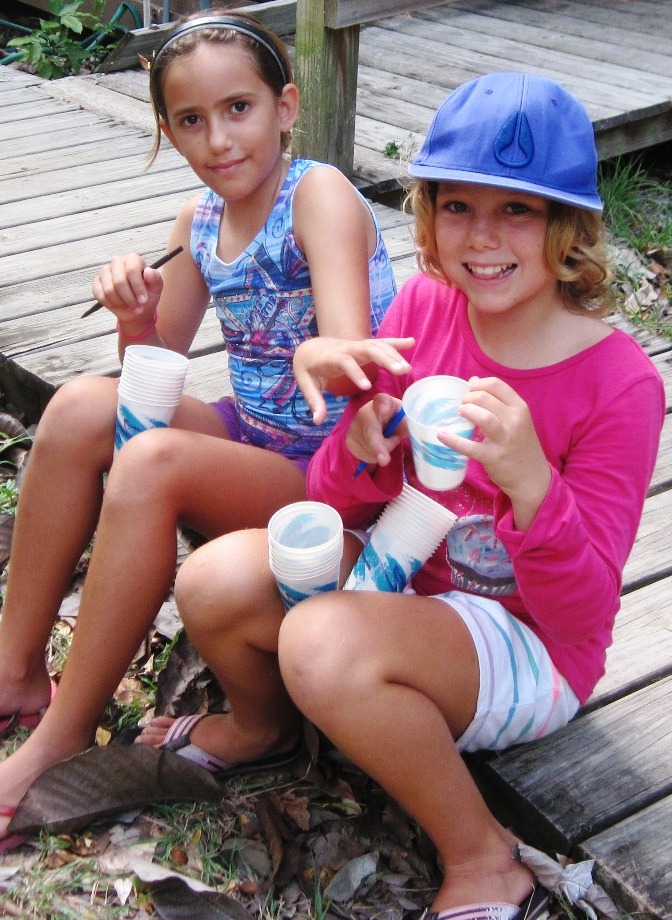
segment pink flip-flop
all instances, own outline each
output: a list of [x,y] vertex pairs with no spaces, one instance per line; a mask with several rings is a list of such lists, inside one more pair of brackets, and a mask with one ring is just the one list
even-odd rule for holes
[[[46,712],[47,707],[44,707],[37,712],[27,714],[23,714],[18,711],[10,714],[0,714],[0,741],[9,737],[20,728],[32,729],[36,728]],[[51,699],[53,700],[57,687],[58,686],[51,680]],[[4,816],[1,812],[0,816]]]
[[[15,834],[0,838],[0,854],[16,849],[25,843],[29,838],[27,835]],[[0,804],[0,817],[13,819],[16,809],[16,807]]]

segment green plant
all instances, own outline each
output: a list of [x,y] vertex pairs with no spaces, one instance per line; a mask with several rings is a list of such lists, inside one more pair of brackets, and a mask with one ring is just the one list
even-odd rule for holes
[[0,514],[15,514],[18,498],[18,489],[14,480],[10,479],[0,483]]
[[[96,43],[112,35],[116,28],[116,24],[103,22],[100,17],[105,0],[95,0],[93,13],[87,13],[80,10],[83,0],[49,0],[49,9],[53,19],[39,19],[39,26],[26,35],[9,40],[8,45],[20,52],[20,59],[27,62],[41,78],[51,79],[79,73],[85,61],[94,54],[91,43],[80,38],[86,28],[96,32]],[[105,48],[105,55],[110,48]]]
[[672,242],[672,207],[671,198],[672,186],[669,182],[653,179],[643,167],[641,158],[624,156],[600,165],[600,193],[604,202],[604,218],[609,233],[644,255],[653,248],[668,248]]
[[401,147],[397,141],[389,141],[385,146],[383,152],[385,156],[395,159],[400,157],[401,153]]

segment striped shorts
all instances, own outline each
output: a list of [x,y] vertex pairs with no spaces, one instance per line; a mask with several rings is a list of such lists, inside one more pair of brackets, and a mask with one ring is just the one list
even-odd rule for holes
[[474,720],[458,740],[457,745],[460,751],[501,750],[516,744],[533,741],[546,736],[569,722],[579,709],[579,701],[564,677],[557,671],[540,639],[524,624],[512,615],[497,601],[457,591],[435,596],[450,605],[469,629],[477,651],[480,671],[480,687]]

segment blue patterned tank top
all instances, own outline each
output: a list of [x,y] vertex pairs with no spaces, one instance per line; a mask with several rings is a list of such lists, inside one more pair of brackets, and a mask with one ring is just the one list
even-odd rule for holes
[[[233,263],[223,263],[216,254],[219,228],[224,201],[211,190],[206,190],[196,208],[191,233],[191,254],[199,267],[213,299],[228,354],[230,376],[244,442],[275,451],[294,459],[311,456],[339,418],[347,399],[325,394],[328,412],[325,424],[314,427],[309,408],[295,381],[292,364],[294,351],[302,341],[318,335],[311,281],[306,257],[295,241],[292,226],[292,201],[298,182],[307,171],[320,164],[299,158],[292,162],[277,200],[263,228]],[[376,221],[377,247],[369,262],[372,332],[376,331],[396,291],[390,260]]]

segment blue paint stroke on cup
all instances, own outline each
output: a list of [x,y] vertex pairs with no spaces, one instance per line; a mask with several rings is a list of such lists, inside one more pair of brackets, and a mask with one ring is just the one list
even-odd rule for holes
[[143,418],[138,416],[121,403],[118,408],[115,430],[115,449],[119,450],[131,437],[149,428],[153,428],[168,427],[165,421],[148,418]]
[[310,512],[298,515],[290,520],[287,525],[277,538],[279,542],[288,547],[295,548],[311,548],[325,543],[333,536],[333,532],[328,525],[316,523],[314,513]]
[[277,585],[286,612],[296,604],[305,599],[316,594],[329,592],[337,590],[339,582],[335,581],[313,587],[308,593],[303,592],[293,588],[279,581],[278,580]]
[[420,559],[409,555],[405,555],[403,564],[390,553],[385,553],[382,557],[370,540],[357,560],[349,578],[353,580],[356,588],[392,592],[402,592],[412,577],[420,570],[422,563]]

